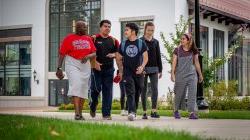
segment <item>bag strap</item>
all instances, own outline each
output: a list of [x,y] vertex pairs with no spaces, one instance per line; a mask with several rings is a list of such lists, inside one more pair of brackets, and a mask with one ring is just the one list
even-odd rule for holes
[[138,39],[138,42],[139,52],[141,52],[142,48],[143,41],[140,39]]
[[125,45],[127,40],[123,40],[121,44],[121,50],[123,54],[125,50]]
[[140,56],[139,61],[141,65],[143,62],[143,53],[141,53],[142,49],[143,41],[140,39],[138,39],[138,44]]

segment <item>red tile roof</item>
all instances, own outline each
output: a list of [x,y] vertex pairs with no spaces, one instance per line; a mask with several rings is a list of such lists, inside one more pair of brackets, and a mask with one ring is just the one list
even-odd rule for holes
[[250,21],[250,0],[200,0],[200,5],[209,7],[216,10],[221,11],[234,16],[237,17],[241,18],[245,20]]

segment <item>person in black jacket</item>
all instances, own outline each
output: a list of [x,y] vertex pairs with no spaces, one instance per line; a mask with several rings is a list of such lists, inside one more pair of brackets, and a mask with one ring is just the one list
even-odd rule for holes
[[153,36],[155,28],[154,24],[151,22],[147,22],[149,23],[146,23],[144,31],[144,36],[140,38],[145,41],[145,42],[148,47],[148,57],[149,59],[147,64],[145,68],[145,72],[144,89],[141,96],[142,104],[144,113],[142,119],[146,119],[148,118],[146,113],[147,111],[146,105],[147,99],[147,91],[148,81],[148,77],[150,78],[151,88],[152,93],[151,97],[152,105],[151,117],[154,118],[158,118],[160,117],[158,113],[157,114],[157,109],[158,89],[158,78],[159,80],[162,76],[162,65],[160,49],[158,40],[156,40]]

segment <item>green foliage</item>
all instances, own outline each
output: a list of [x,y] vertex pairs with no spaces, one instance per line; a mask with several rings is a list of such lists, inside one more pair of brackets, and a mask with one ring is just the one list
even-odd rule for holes
[[239,48],[241,45],[241,43],[243,39],[243,36],[239,36],[235,39],[234,43],[235,42],[228,51],[228,52],[225,53],[224,56],[215,58],[209,58],[205,56],[204,56],[202,61],[203,63],[206,67],[203,68],[204,86],[204,88],[211,87],[212,83],[215,82],[216,79],[215,78],[216,71],[220,68],[232,57],[238,47]]
[[209,93],[209,88],[206,88],[205,91],[205,96],[209,104],[209,109],[212,110],[250,110],[250,97],[244,97],[241,99],[240,99],[236,97],[237,93],[237,89],[238,85],[237,81],[228,81],[228,85],[227,87],[225,81],[219,81],[221,82],[213,83],[210,89],[211,90],[213,91],[213,94]]
[[208,100],[209,104],[209,109],[212,110],[250,110],[250,98],[248,97],[243,97],[242,99],[232,98],[214,97],[216,98],[211,98]]
[[193,18],[190,18],[186,21],[183,16],[182,14],[179,21],[176,25],[175,23],[175,32],[176,30],[175,34],[171,33],[170,32],[170,37],[171,41],[169,41],[167,40],[162,32],[160,34],[162,40],[164,44],[165,49],[166,48],[168,56],[163,57],[166,58],[167,62],[170,64],[172,64],[172,60],[173,54],[174,49],[180,45],[181,37],[184,33],[186,33],[187,30],[192,19]]
[[[59,106],[59,110],[74,110],[74,105],[71,103],[67,104],[62,104]],[[112,109],[118,110],[119,108],[120,110],[120,102],[118,100],[114,100],[112,105]],[[89,102],[87,99],[83,105],[83,110],[89,110],[90,109],[89,106]],[[97,110],[100,110],[102,108],[102,104],[99,102],[97,106]]]

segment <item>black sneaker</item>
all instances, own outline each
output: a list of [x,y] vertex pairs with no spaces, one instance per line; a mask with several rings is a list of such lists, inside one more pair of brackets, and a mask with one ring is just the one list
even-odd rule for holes
[[93,119],[96,115],[96,112],[95,112],[90,109],[90,115]]
[[142,117],[142,119],[148,119],[147,114],[145,112]]
[[154,118],[160,118],[160,115],[156,112],[151,112],[151,117]]
[[79,115],[75,115],[75,120],[85,120],[85,118],[83,116]]
[[85,118],[81,115],[80,114],[80,119],[83,120],[85,120]]

